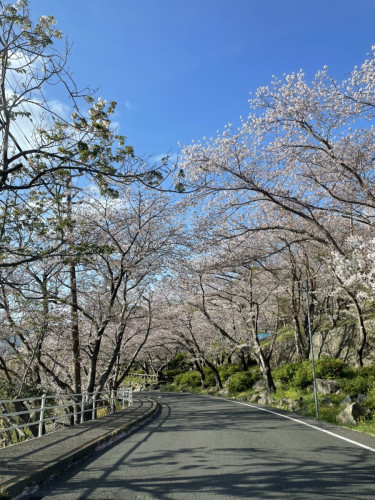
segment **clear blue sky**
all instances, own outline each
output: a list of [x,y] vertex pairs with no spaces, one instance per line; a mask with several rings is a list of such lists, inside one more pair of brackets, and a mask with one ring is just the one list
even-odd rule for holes
[[186,145],[204,136],[211,137],[228,122],[237,123],[240,115],[247,117],[249,93],[261,85],[268,84],[273,74],[280,76],[303,68],[308,76],[326,64],[334,76],[341,77],[363,61],[375,40],[375,0],[53,0],[29,0],[33,17],[45,14],[55,15],[59,27],[73,44],[69,66],[79,86],[100,87],[99,96],[119,103],[116,119],[120,125],[120,133],[126,135],[138,154],[162,154],[170,150],[176,151],[178,141]]

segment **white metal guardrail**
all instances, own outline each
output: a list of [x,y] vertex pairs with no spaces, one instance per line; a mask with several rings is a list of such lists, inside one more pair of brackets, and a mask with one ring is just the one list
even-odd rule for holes
[[0,400],[0,448],[5,446],[28,439],[39,437],[44,434],[56,431],[60,428],[82,423],[87,420],[92,420],[109,413],[113,413],[120,405],[122,409],[132,405],[132,388],[122,388],[115,391],[106,391],[89,393],[85,392],[78,394],[60,394],[50,395],[44,394],[40,397],[5,400]]
[[157,375],[151,374],[137,373],[131,372],[133,373],[128,373],[128,376],[136,377],[157,381],[158,377]]

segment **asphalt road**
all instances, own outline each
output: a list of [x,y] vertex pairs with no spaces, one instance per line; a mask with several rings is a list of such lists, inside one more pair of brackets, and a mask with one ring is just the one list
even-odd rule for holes
[[[279,499],[283,498],[304,499],[375,499],[375,452],[297,421],[244,404],[237,404],[233,401],[186,394],[149,393],[163,405],[160,415],[153,421],[124,440],[82,461],[59,477],[53,479],[28,498],[39,498],[65,500],[80,499],[199,499],[222,498]],[[356,433],[322,425],[323,430],[340,433],[348,439],[358,438],[365,445],[374,448],[375,440]],[[315,425],[315,421],[303,419],[303,422]]]

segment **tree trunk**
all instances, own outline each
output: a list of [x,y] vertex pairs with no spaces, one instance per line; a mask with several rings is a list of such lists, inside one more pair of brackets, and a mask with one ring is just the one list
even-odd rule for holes
[[299,319],[297,315],[295,315],[293,319],[294,321],[294,338],[295,348],[297,356],[298,361],[303,361],[301,360],[308,359],[306,356],[305,350],[303,346],[302,340],[301,327]]
[[224,388],[223,387],[220,375],[215,365],[207,359],[204,359],[205,363],[213,372],[217,388],[220,390]]
[[363,367],[363,362],[364,350],[367,344],[367,331],[364,323],[363,312],[358,302],[355,297],[353,300],[355,307],[359,332],[359,344],[356,351],[356,362],[359,367]]
[[200,375],[202,389],[203,388],[205,387],[205,375],[202,367],[198,361],[196,360],[194,360],[194,363],[196,368]]
[[247,361],[245,354],[243,349],[241,349],[238,354],[238,355],[240,359],[241,364],[244,371],[247,371],[249,367]]
[[75,265],[71,264],[69,268],[71,304],[70,308],[71,324],[72,351],[73,357],[73,384],[75,393],[80,395],[82,386],[81,381],[80,349],[79,327],[78,320],[78,299],[77,294],[76,271]]
[[[76,394],[80,394],[82,389],[81,378],[80,353],[79,327],[78,322],[78,297],[77,290],[76,269],[75,265],[72,261],[69,265],[70,297],[70,308],[71,330],[72,346],[73,368],[73,386]],[[72,178],[70,172],[67,181],[67,213],[70,219],[72,215]],[[72,228],[70,232],[72,235]]]
[[273,380],[269,359],[265,356],[259,342],[258,338],[254,339],[255,348],[255,352],[259,367],[261,371],[263,377],[266,382],[267,386],[267,390],[269,393],[273,393],[277,390]]
[[359,344],[356,351],[356,363],[359,367],[363,366],[363,361],[364,351],[367,344],[367,331],[364,322],[363,312],[359,302],[356,297],[354,293],[347,289],[338,277],[338,281],[339,281],[343,289],[344,289],[354,305],[357,318],[357,322],[359,331]]

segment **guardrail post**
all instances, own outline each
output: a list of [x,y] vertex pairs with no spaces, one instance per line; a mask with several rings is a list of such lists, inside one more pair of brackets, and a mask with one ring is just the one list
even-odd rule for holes
[[126,408],[125,407],[125,390],[123,387],[122,392],[122,409]]
[[85,407],[86,393],[84,392],[82,393],[81,410],[81,417],[80,422],[83,423],[84,421],[84,413]]
[[41,437],[43,432],[43,423],[44,419],[45,407],[46,394],[43,394],[41,400],[41,405],[39,417],[38,438],[39,437]]
[[114,413],[114,391],[112,388],[111,393],[111,413]]
[[76,398],[73,398],[73,403],[74,407],[73,414],[73,425],[74,425],[78,424],[78,410],[77,408],[78,404]]
[[94,391],[92,401],[93,406],[92,413],[92,420],[96,419],[95,418],[96,412],[96,391]]

